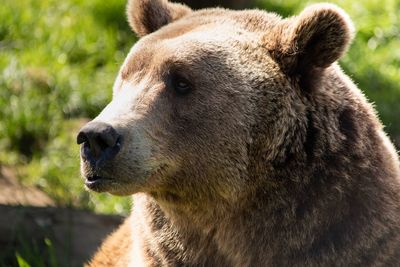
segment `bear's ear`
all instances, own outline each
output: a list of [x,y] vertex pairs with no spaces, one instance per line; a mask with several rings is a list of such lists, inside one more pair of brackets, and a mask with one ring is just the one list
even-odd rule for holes
[[163,26],[168,24],[173,21],[178,19],[191,12],[190,8],[184,5],[175,3],[171,3],[166,0],[129,0],[127,7],[127,14],[129,23],[133,31],[141,37],[157,30]]
[[284,20],[280,27],[278,35],[280,38],[276,40],[273,50],[278,60],[281,60],[282,65],[288,72],[293,74],[305,72],[317,68],[326,68],[341,57],[346,50],[352,38],[354,29],[351,20],[345,12],[333,4],[316,4],[307,8],[298,16]]

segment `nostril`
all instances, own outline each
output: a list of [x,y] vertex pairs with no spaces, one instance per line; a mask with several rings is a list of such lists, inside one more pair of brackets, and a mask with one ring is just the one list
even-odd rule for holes
[[116,144],[119,137],[119,135],[114,128],[110,126],[111,127],[105,127],[98,137],[98,140],[102,147],[114,147]]
[[98,136],[94,139],[96,139],[95,142],[98,146],[100,149],[100,150],[104,151],[105,149],[109,147],[113,147],[114,145],[112,141],[111,140],[107,140],[107,136]]
[[79,145],[85,142],[88,142],[88,139],[85,133],[81,131],[80,131],[77,136],[77,144]]

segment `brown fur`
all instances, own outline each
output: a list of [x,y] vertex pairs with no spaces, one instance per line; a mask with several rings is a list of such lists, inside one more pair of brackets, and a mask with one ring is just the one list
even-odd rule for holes
[[[96,175],[109,178],[113,183],[95,190],[121,195],[133,194],[134,206],[131,216],[125,224],[107,239],[89,266],[357,266],[400,266],[400,173],[398,157],[374,111],[360,91],[335,63],[346,50],[352,37],[353,27],[347,15],[337,7],[327,4],[310,6],[297,17],[282,19],[277,15],[257,10],[235,11],[216,9],[193,11],[186,7],[161,0],[131,0],[128,6],[128,15],[131,26],[142,38],[130,52],[115,83],[113,100],[95,120],[111,124],[123,137],[123,146],[116,158],[95,169],[82,159],[82,176]],[[177,75],[183,76],[193,89],[188,94],[178,95],[169,81]]]
[[107,238],[106,238],[101,247],[97,252],[95,258],[91,264],[84,266],[89,266],[93,265],[98,266],[128,266],[130,261],[131,256],[128,252],[132,250],[132,245],[131,222],[128,218],[118,229]]
[[146,0],[142,1],[129,1],[127,9],[129,22],[132,28],[139,36],[143,36],[157,30],[163,26],[168,24],[173,21],[178,19],[184,16],[185,14],[190,12],[189,8],[183,5],[174,3],[170,3],[165,0],[154,1],[152,0]]

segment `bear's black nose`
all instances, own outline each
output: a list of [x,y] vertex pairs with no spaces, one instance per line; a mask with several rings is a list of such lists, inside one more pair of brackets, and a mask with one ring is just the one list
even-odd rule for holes
[[117,154],[120,149],[121,145],[121,137],[114,128],[110,125],[106,123],[100,122],[88,122],[80,131],[77,136],[77,144],[83,144],[81,148],[81,156],[88,161],[97,165],[102,161],[112,159]]

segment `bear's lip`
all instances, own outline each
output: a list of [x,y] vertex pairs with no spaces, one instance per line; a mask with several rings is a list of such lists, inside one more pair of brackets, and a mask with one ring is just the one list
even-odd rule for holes
[[87,188],[96,192],[104,192],[106,191],[117,184],[117,183],[114,179],[106,177],[95,175],[96,176],[91,176],[86,178],[85,181],[85,185]]

